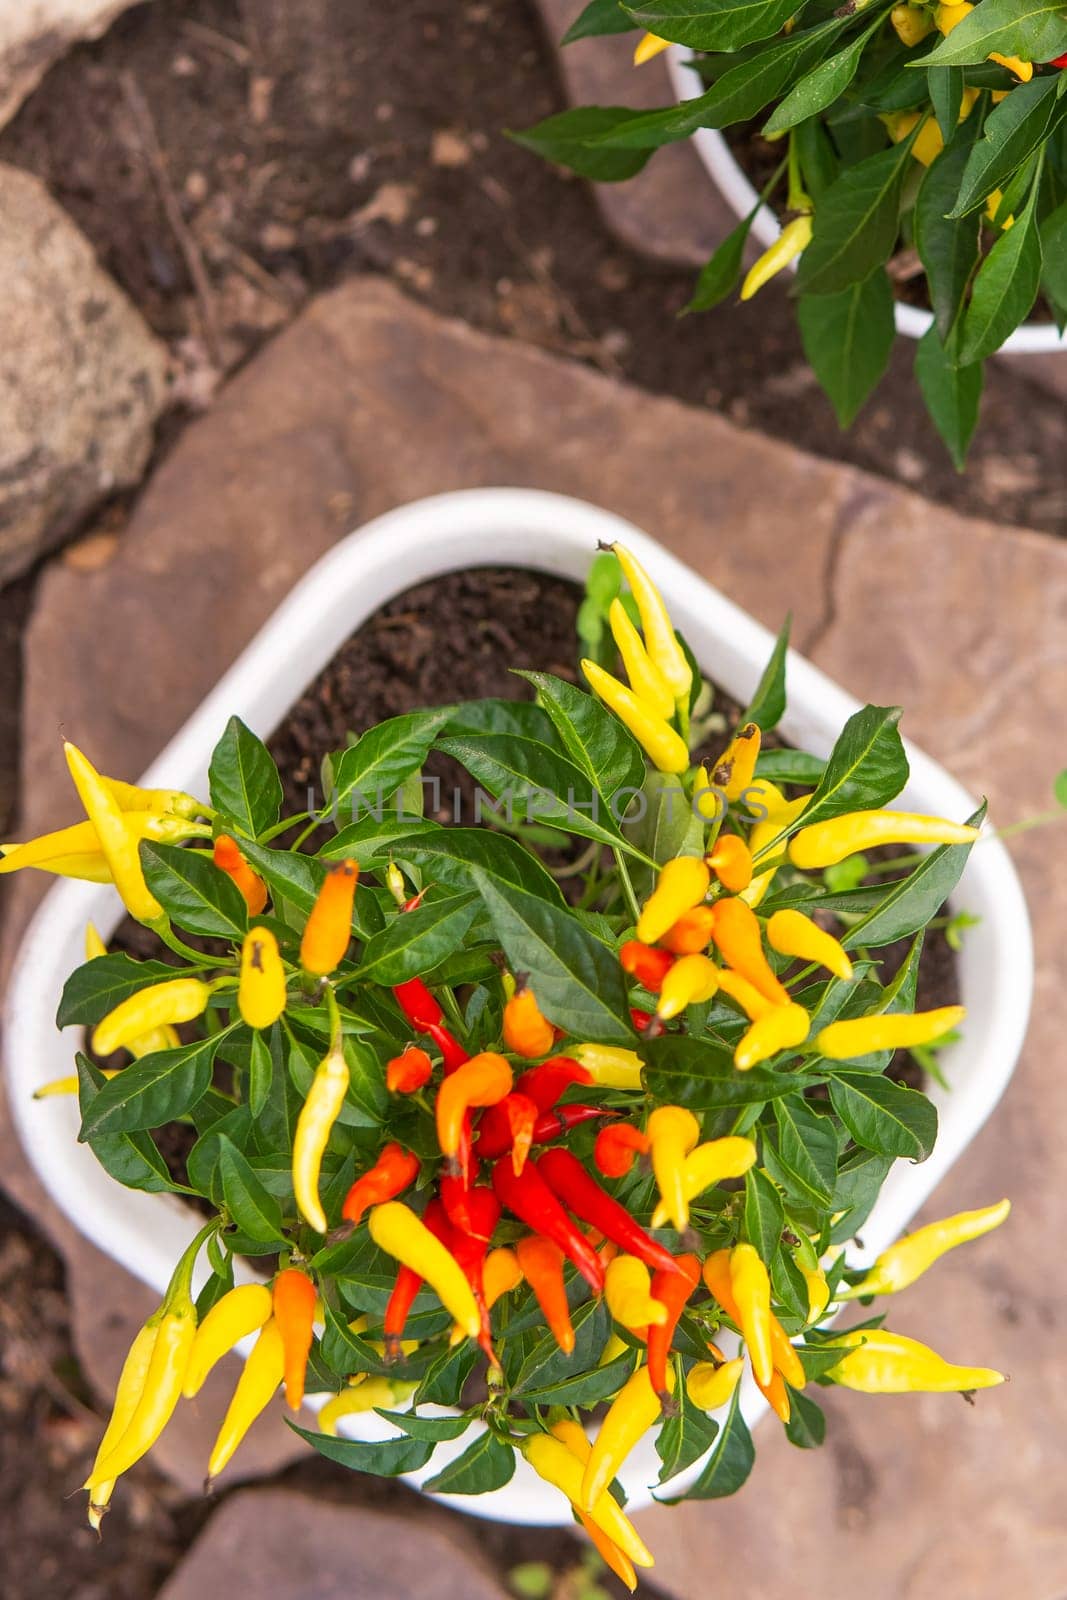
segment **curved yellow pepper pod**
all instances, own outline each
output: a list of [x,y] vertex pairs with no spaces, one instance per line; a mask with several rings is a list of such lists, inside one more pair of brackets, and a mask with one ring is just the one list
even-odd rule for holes
[[665,975],[658,997],[656,1015],[662,1021],[670,1020],[691,1005],[706,1002],[713,997],[718,987],[718,968],[707,956],[698,953],[681,956]]
[[1011,1201],[1005,1198],[994,1205],[956,1214],[921,1228],[889,1247],[879,1255],[870,1271],[859,1283],[837,1291],[835,1298],[845,1300],[874,1295],[895,1294],[908,1287],[920,1277],[942,1256],[962,1244],[979,1238],[1001,1225],[1010,1213]]
[[987,59],[1006,68],[1014,74],[1020,82],[1029,82],[1033,77],[1033,63],[1014,56],[1005,56],[996,52],[991,52]]
[[[632,1561],[590,1518],[588,1514],[576,1507],[575,1509],[585,1531],[606,1564],[630,1592],[634,1592],[637,1585],[637,1577]],[[588,1461],[592,1448],[591,1443],[580,1424],[569,1417],[563,1417],[551,1424],[550,1433],[565,1444],[583,1465]]]
[[239,983],[237,995],[238,1007],[243,1022],[256,1029],[268,1029],[284,1012],[287,999],[287,980],[276,937],[270,929],[258,926],[251,929],[243,941]]
[[[516,1444],[532,1468],[543,1480],[560,1489],[577,1511],[582,1505],[582,1486],[584,1471],[582,1462],[564,1441],[545,1432],[525,1437]],[[610,1494],[604,1492],[587,1513],[593,1522],[619,1547],[637,1567],[652,1568],[654,1559],[632,1524]]]
[[572,1047],[569,1053],[590,1075],[595,1084],[604,1088],[627,1090],[641,1090],[644,1061],[636,1052],[625,1048],[585,1042]]
[[[687,1199],[691,1202],[712,1186],[724,1180],[741,1177],[755,1164],[758,1149],[753,1141],[742,1136],[725,1136],[696,1146],[685,1159],[684,1178]],[[669,1219],[665,1205],[660,1200],[653,1214],[651,1224],[653,1229],[664,1227]]]
[[817,1049],[824,1057],[834,1060],[850,1060],[885,1050],[907,1049],[932,1043],[957,1026],[966,1014],[964,1006],[948,1006],[921,1013],[885,1013],[875,1016],[835,1022],[820,1031],[815,1040]]
[[84,1486],[94,1494],[106,1481],[117,1479],[147,1453],[163,1431],[180,1398],[184,1376],[196,1330],[196,1314],[191,1298],[157,1314],[158,1321],[140,1396],[125,1429],[108,1454],[99,1456]]
[[105,781],[80,750],[69,742],[65,742],[64,751],[68,767],[89,820],[96,831],[100,846],[117,889],[127,909],[135,919],[148,924],[157,923],[164,917],[163,909],[147,887],[138,852],[137,841],[126,824],[120,806]]
[[638,631],[621,601],[617,598],[611,602],[608,615],[609,624],[632,690],[652,713],[668,721],[674,715],[675,703],[671,689],[659,668],[652,660]]
[[755,1248],[750,1244],[743,1242],[734,1247],[730,1255],[730,1280],[742,1334],[751,1359],[754,1373],[759,1382],[766,1385],[771,1383],[775,1365],[771,1330],[772,1322],[770,1281],[767,1269]]
[[807,1039],[810,1029],[810,1017],[803,1007],[791,1002],[784,1005],[775,1005],[750,1025],[735,1049],[734,1064],[739,1071],[746,1071],[784,1050],[798,1046]]
[[881,1329],[863,1329],[845,1334],[828,1342],[829,1347],[837,1347],[846,1351],[839,1363],[824,1374],[835,1383],[865,1393],[964,1392],[997,1386],[1005,1381],[1004,1375],[992,1369],[953,1365],[919,1341]]
[[840,942],[816,924],[811,918],[796,910],[784,909],[773,914],[767,921],[766,932],[768,943],[779,954],[817,963],[842,980],[850,980],[853,973],[852,962]]
[[757,260],[746,275],[740,293],[740,300],[745,301],[750,299],[775,276],[784,269],[806,249],[813,235],[813,220],[810,214],[805,213],[786,225],[775,241]]
[[683,914],[701,903],[707,894],[711,880],[710,869],[702,857],[680,856],[665,863],[659,872],[656,887],[641,911],[636,930],[638,940],[645,944],[653,944],[665,934]]
[[477,1338],[481,1329],[481,1315],[472,1290],[461,1268],[453,1256],[409,1207],[398,1201],[392,1201],[372,1208],[369,1217],[370,1235],[378,1247],[422,1277],[470,1338]]
[[929,12],[920,6],[908,4],[899,4],[894,6],[890,14],[891,24],[901,42],[908,48],[912,48],[921,42],[934,29],[934,22]]
[[646,1264],[632,1256],[621,1254],[611,1260],[606,1268],[604,1292],[609,1312],[615,1321],[632,1332],[653,1325],[663,1325],[667,1319],[667,1310],[663,1303],[653,1298],[651,1292],[651,1274]]
[[322,1234],[326,1233],[328,1225],[319,1194],[319,1182],[322,1160],[331,1132],[343,1105],[350,1083],[350,1073],[340,1042],[334,1044],[320,1063],[299,1116],[293,1138],[292,1167],[294,1193],[299,1211],[312,1228]]
[[158,1329],[159,1318],[157,1313],[140,1329],[131,1345],[118,1380],[111,1416],[97,1450],[88,1481],[94,1483],[88,1508],[88,1519],[91,1527],[98,1532],[104,1514],[108,1507],[117,1478],[103,1479],[98,1478],[98,1467],[112,1452],[126,1431],[139,1405],[145,1386]]
[[273,1316],[263,1326],[241,1373],[209,1458],[207,1478],[209,1484],[221,1472],[231,1459],[254,1422],[273,1398],[282,1382],[285,1360],[283,1340]]
[[687,770],[689,763],[688,747],[679,734],[661,717],[655,715],[633,691],[591,660],[583,659],[581,665],[582,671],[593,690],[619,718],[642,747],[657,770],[667,773],[680,774]]
[[209,1311],[197,1328],[182,1385],[182,1393],[185,1398],[193,1398],[199,1391],[210,1372],[221,1358],[232,1350],[241,1339],[262,1328],[272,1315],[272,1298],[270,1289],[265,1284],[243,1284],[235,1287],[222,1296]]
[[358,1381],[352,1380],[348,1386],[323,1405],[318,1414],[319,1431],[336,1437],[338,1421],[344,1417],[368,1412],[378,1408],[389,1409],[414,1391],[415,1385],[395,1382],[385,1377],[368,1375]]
[[712,769],[712,785],[723,792],[729,802],[736,802],[742,799],[753,784],[756,764],[761,749],[761,730],[756,722],[749,722],[739,728]]
[[679,641],[668,611],[659,590],[644,567],[624,544],[616,542],[612,547],[629,585],[638,608],[648,654],[668,683],[677,701],[687,700],[692,684],[692,669]]
[[651,1164],[663,1204],[673,1227],[679,1232],[684,1232],[689,1223],[689,1208],[685,1172],[686,1159],[699,1141],[700,1123],[690,1110],[677,1106],[668,1105],[655,1108],[648,1119],[646,1131],[649,1140]]
[[752,1022],[770,1013],[775,1007],[775,1003],[763,996],[749,980],[731,968],[725,967],[719,971],[719,990],[735,1001]]
[[790,841],[789,858],[800,870],[815,870],[836,864],[853,854],[873,847],[891,844],[969,844],[978,838],[980,829],[934,816],[880,809],[854,812],[820,823],[801,828]]
[[136,1040],[150,1031],[167,1025],[191,1021],[203,1014],[212,992],[211,985],[199,979],[179,978],[147,986],[121,1002],[96,1025],[92,1037],[92,1046],[95,1053],[106,1056]]
[[[651,1381],[647,1364],[637,1368],[613,1400],[598,1432],[585,1465],[582,1479],[580,1507],[590,1514],[614,1479],[623,1463],[639,1441],[660,1418],[662,1402]],[[668,1389],[674,1389],[674,1371],[668,1367],[667,1376]]]
[[700,1410],[711,1412],[718,1410],[730,1400],[741,1378],[744,1366],[744,1359],[740,1357],[716,1365],[711,1362],[701,1362],[694,1365],[687,1374],[686,1385],[689,1399]]
[[633,61],[634,66],[639,66],[644,64],[666,50],[670,48],[671,41],[662,38],[650,32],[646,32],[638,42],[634,50]]

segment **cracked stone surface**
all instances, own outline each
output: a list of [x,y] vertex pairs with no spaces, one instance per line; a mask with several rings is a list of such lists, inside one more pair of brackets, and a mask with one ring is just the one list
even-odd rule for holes
[[203,1600],[203,1596],[230,1593],[248,1600],[346,1600],[373,1595],[383,1600],[503,1600],[504,1592],[477,1555],[475,1531],[433,1526],[361,1507],[324,1503],[292,1490],[246,1490],[232,1497],[215,1515],[176,1572],[160,1592],[158,1600]]
[[119,14],[133,4],[135,0],[15,0],[0,7],[0,128],[8,121],[55,61],[79,40],[99,38]]
[[[1043,808],[1064,754],[1058,738],[1067,694],[1067,544],[965,518],[853,469],[814,459],[671,400],[643,394],[558,358],[439,319],[377,280],[362,279],[321,298],[229,384],[211,415],[191,426],[149,484],[111,564],[88,571],[57,562],[45,574],[28,638],[24,697],[23,820],[28,832],[67,820],[71,805],[59,747],[60,724],[109,770],[133,775],[143,768],[308,565],[352,526],[417,495],[485,484],[524,484],[579,495],[634,519],[770,626],[793,608],[797,646],[860,696],[907,705],[906,730],[990,802],[1003,823]],[[935,1593],[986,1600],[1014,1591],[1032,1600],[1062,1600],[1067,1584],[1061,1465],[1067,1394],[1061,1370],[1065,1299],[1048,1259],[1067,1226],[1067,1198],[1056,1180],[1067,1099],[1061,1061],[1067,879],[1047,873],[1057,836],[1029,833],[1015,851],[1033,901],[1038,962],[1035,1020],[1027,1052],[1000,1110],[936,1194],[930,1216],[1013,1194],[1012,1221],[968,1254],[948,1258],[897,1310],[895,1325],[958,1358],[1003,1367],[1014,1379],[968,1411],[955,1397],[881,1398],[831,1394],[827,1449],[799,1456],[770,1425],[761,1428],[755,1476],[737,1500],[648,1513],[641,1521],[659,1556],[655,1577],[679,1600],[702,1600],[724,1556],[736,1600],[821,1597],[828,1579],[871,1600],[926,1600]],[[74,1271],[78,1338],[95,1382],[108,1382],[145,1305],[143,1291],[93,1253],[41,1195],[8,1131],[0,1133],[5,1184],[52,1230]],[[199,1482],[211,1421],[189,1413],[165,1444],[158,1464],[184,1481]],[[16,884],[4,932],[8,956],[36,891]],[[284,1430],[276,1420],[263,1443],[265,1464]],[[268,1470],[246,1455],[244,1472]]]

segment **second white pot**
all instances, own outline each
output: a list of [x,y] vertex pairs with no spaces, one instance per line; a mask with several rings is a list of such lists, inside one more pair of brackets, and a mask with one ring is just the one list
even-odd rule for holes
[[[701,127],[692,134],[692,143],[710,176],[739,219],[746,217],[759,202],[759,194],[739,164],[721,130]],[[1067,329],[1062,336],[1053,322],[1026,322],[1016,329],[999,349],[998,354],[1067,352]],[[705,86],[690,65],[695,53],[687,47],[673,44],[667,54],[667,67],[675,94],[681,102],[699,97]],[[918,341],[927,333],[933,322],[933,313],[897,300],[894,307],[897,332]],[[752,223],[752,235],[765,247],[772,244],[782,230],[779,218],[768,205],[760,204]]]

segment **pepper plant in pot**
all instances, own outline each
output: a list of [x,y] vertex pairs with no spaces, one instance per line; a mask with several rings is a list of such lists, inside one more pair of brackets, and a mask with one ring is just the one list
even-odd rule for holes
[[[307,1394],[319,1415],[307,1442],[346,1467],[387,1476],[420,1472],[425,1490],[461,1498],[499,1490],[521,1466],[555,1487],[625,1584],[653,1561],[612,1487],[646,1434],[655,1438],[659,1497],[721,1497],[744,1483],[754,1456],[741,1398],[760,1391],[796,1445],[818,1444],[825,1421],[812,1392],[834,1384],[870,1393],[977,1390],[1003,1381],[994,1369],[954,1363],[884,1323],[872,1299],[906,1289],[947,1250],[1002,1223],[1006,1201],[920,1229],[861,1270],[850,1248],[896,1159],[924,1160],[937,1138],[935,1106],[896,1071],[900,1049],[936,1068],[936,1044],[965,1023],[960,1006],[915,1007],[924,936],[961,874],[982,822],[891,810],[909,775],[895,708],[866,706],[849,719],[825,763],[773,739],[785,706],[786,631],[736,732],[707,755],[709,690],[643,566],[622,545],[598,557],[580,620],[587,690],[549,672],[527,672],[533,701],[463,701],[386,720],[325,761],[323,805],[283,817],[281,779],[266,746],[235,717],[215,747],[206,798],[106,778],[71,744],[67,760],[86,820],[3,853],[2,872],[31,868],[113,884],[158,946],[148,959],[105,949],[90,930],[85,962],[68,978],[57,1021],[88,1030],[76,1075],[41,1092],[79,1094],[82,1138],[117,1181],[186,1197],[206,1215],[158,1308],[134,1341],[86,1488],[97,1526],[119,1482],[228,1349],[253,1340],[206,1468],[213,1479],[280,1387],[294,1411]],[[447,754],[475,780],[475,815],[446,826],[420,813],[421,769],[432,752]],[[887,869],[860,883],[847,864],[888,847]],[[903,937],[910,947],[890,975],[882,952]]]
[[[673,42],[697,52],[691,65],[706,87],[681,105],[641,111],[617,107],[583,107],[557,115],[513,136],[533,150],[596,181],[623,181],[640,171],[659,147],[709,129],[727,130],[760,198],[707,262],[687,310],[707,311],[738,292],[747,300],[783,268],[795,266],[798,321],[805,351],[843,426],[850,424],[885,372],[895,335],[894,297],[933,315],[916,351],[915,373],[927,410],[958,467],[962,468],[979,412],[984,360],[1004,345],[1039,302],[1053,345],[1067,318],[1067,12],[1061,4],[1021,5],[1015,0],[946,4],[764,0],[742,8],[721,0],[592,0],[567,34],[569,40],[638,29],[638,64]],[[783,218],[781,232],[745,274],[745,241],[766,204]]]

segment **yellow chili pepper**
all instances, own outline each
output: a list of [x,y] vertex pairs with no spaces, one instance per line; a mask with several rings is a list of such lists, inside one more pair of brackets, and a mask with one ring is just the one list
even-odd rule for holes
[[641,1090],[644,1062],[634,1051],[624,1048],[585,1042],[572,1047],[570,1053],[591,1076],[594,1083],[601,1087],[625,1090]]
[[881,1329],[864,1329],[847,1333],[828,1341],[829,1346],[841,1348],[846,1352],[838,1364],[824,1374],[835,1383],[865,1393],[962,1392],[992,1387],[1005,1382],[1004,1375],[992,1369],[952,1365],[928,1347],[913,1339]]
[[272,1314],[272,1295],[267,1285],[258,1283],[240,1285],[228,1291],[211,1308],[197,1329],[183,1381],[182,1392],[185,1398],[193,1398],[199,1391],[210,1372],[221,1358],[232,1350],[241,1339],[262,1328]]
[[[637,1579],[633,1563],[629,1558],[590,1518],[586,1512],[578,1509],[577,1514],[586,1533],[609,1568],[632,1593],[636,1589]],[[567,1446],[583,1466],[588,1461],[592,1446],[581,1425],[570,1418],[562,1418],[551,1424],[551,1434]]]
[[146,788],[116,779],[104,776],[103,780],[123,812],[150,812],[188,818],[209,814],[210,809],[193,796],[183,791],[163,788]]
[[651,712],[635,693],[591,660],[583,659],[580,668],[593,690],[619,718],[646,752],[655,767],[662,772],[680,774],[687,770],[689,763],[688,747],[679,734],[662,718]]
[[320,1432],[336,1437],[338,1422],[342,1417],[369,1412],[378,1408],[389,1409],[413,1392],[416,1385],[396,1382],[385,1377],[365,1375],[358,1380],[351,1380],[349,1386],[329,1400],[317,1413]]
[[718,901],[712,938],[726,965],[748,980],[764,998],[776,1005],[789,1005],[791,997],[769,965],[762,946],[760,925],[752,908],[737,896]]
[[[1001,189],[997,188],[993,190],[987,198],[986,207],[986,216],[991,224],[996,224],[997,216],[1004,197]],[[1014,215],[1010,215],[999,225],[1002,232],[1006,231],[1014,225]]]
[[470,1338],[477,1338],[481,1328],[480,1312],[470,1285],[457,1261],[409,1207],[397,1200],[372,1208],[369,1219],[370,1235],[378,1247],[423,1278]]
[[[583,1464],[562,1440],[545,1433],[527,1435],[517,1445],[532,1468],[543,1480],[560,1489],[577,1511],[582,1507]],[[624,1513],[609,1493],[604,1493],[587,1513],[592,1521],[619,1547],[636,1566],[650,1568],[654,1565],[653,1557]]]
[[266,927],[253,927],[245,937],[242,947],[240,978],[237,996],[238,1008],[243,1021],[254,1029],[270,1028],[286,1008],[286,975],[275,935]]
[[774,1003],[764,997],[747,978],[743,977],[731,968],[726,967],[719,970],[719,990],[733,999],[753,1022],[775,1009]]
[[920,43],[934,29],[934,22],[929,12],[920,6],[908,4],[899,4],[894,6],[890,14],[891,23],[899,39],[906,47],[911,48]]
[[1011,71],[1021,82],[1029,82],[1033,77],[1033,63],[1014,56],[1005,56],[996,52],[991,52],[987,58]]
[[443,1080],[437,1095],[435,1108],[438,1142],[445,1158],[454,1158],[459,1150],[469,1108],[494,1106],[511,1092],[513,1081],[512,1067],[503,1056],[495,1052],[482,1052],[470,1058]]
[[[817,1322],[829,1303],[831,1296],[825,1273],[821,1269],[807,1270],[801,1268],[808,1290],[808,1324]],[[841,1298],[839,1292],[836,1298]]]
[[104,780],[84,755],[73,744],[65,742],[64,750],[69,770],[90,821],[93,825],[116,887],[127,909],[134,918],[147,924],[158,923],[164,916],[163,909],[147,887],[139,857],[136,839],[127,827],[120,807]]
[[762,901],[785,857],[785,841],[781,840],[777,848],[772,852],[784,828],[788,827],[804,810],[810,802],[812,794],[804,795],[792,801],[787,801],[769,780],[756,778],[750,788],[749,805],[761,804],[766,810],[768,816],[754,824],[749,836],[749,848],[756,866],[760,866],[761,858],[768,857],[776,863],[766,870],[760,871],[747,888],[741,891],[741,899],[754,908]]
[[774,1358],[771,1340],[771,1307],[770,1282],[767,1269],[754,1247],[743,1241],[734,1247],[730,1256],[730,1279],[743,1337],[750,1354],[755,1375],[760,1382],[770,1384],[774,1369]]
[[125,1360],[118,1382],[111,1416],[96,1453],[88,1482],[95,1482],[88,1508],[88,1520],[94,1531],[98,1531],[104,1514],[108,1508],[116,1479],[98,1479],[98,1468],[114,1449],[127,1430],[143,1395],[161,1315],[158,1311],[148,1320],[135,1337]]
[[[114,880],[109,866],[101,852],[87,852],[42,859],[31,864],[36,869],[60,877],[100,884],[113,884]],[[0,847],[0,859],[8,859],[4,852],[4,847]]]
[[[640,1440],[660,1418],[662,1402],[651,1381],[647,1364],[638,1367],[613,1400],[598,1432],[585,1465],[582,1479],[580,1505],[590,1515],[608,1489],[628,1455]],[[674,1390],[673,1369],[667,1368],[667,1389]]]
[[761,1017],[752,1022],[734,1050],[734,1064],[739,1071],[746,1071],[784,1050],[798,1046],[807,1039],[810,1029],[810,1015],[798,1004],[791,1003],[783,1005],[775,1005]]
[[[25,842],[5,844],[0,860],[0,875],[31,867],[57,871],[56,863],[89,859],[97,863],[100,871],[109,875],[101,881],[110,881],[110,868],[93,821],[84,821]],[[142,838],[157,842],[178,843],[197,834],[207,834],[207,828],[180,818],[145,812],[119,812],[122,824],[135,848]]]
[[679,856],[667,862],[659,871],[656,887],[641,911],[636,930],[638,941],[652,945],[673,926],[683,914],[701,904],[710,888],[711,874],[707,864],[701,857]]
[[722,1363],[703,1362],[695,1364],[689,1371],[686,1381],[688,1397],[697,1408],[707,1412],[717,1411],[729,1401],[740,1380],[744,1366],[743,1358],[739,1357]]
[[713,848],[707,856],[707,862],[723,887],[732,892],[737,893],[749,887],[752,881],[753,871],[752,855],[748,845],[736,834],[720,834]]
[[973,842],[980,835],[977,828],[936,817],[882,809],[855,812],[800,829],[789,844],[789,858],[800,870],[815,870],[836,864],[853,854],[874,847],[890,844],[961,844]]
[[351,939],[353,903],[359,875],[358,862],[348,858],[331,869],[323,883],[304,929],[300,951],[301,966],[310,974],[321,977],[330,975],[343,959]]
[[204,1012],[212,991],[211,985],[198,979],[180,978],[150,985],[130,996],[108,1013],[94,1029],[92,1043],[94,1051],[101,1056],[109,1055],[152,1030],[171,1024],[194,1020]]
[[935,11],[935,21],[938,29],[946,38],[965,18],[975,7],[967,0],[960,0],[955,4],[940,4]]
[[505,1246],[493,1248],[486,1256],[483,1269],[483,1298],[488,1311],[504,1294],[513,1291],[522,1281],[522,1274],[515,1251]]
[[851,960],[838,940],[822,929],[810,918],[797,910],[786,909],[774,913],[768,920],[766,927],[767,940],[773,950],[780,954],[820,964],[843,981],[851,979],[853,970]]
[[692,670],[675,632],[669,613],[658,589],[643,566],[624,545],[615,542],[613,548],[637,604],[648,654],[668,683],[677,701],[683,701],[688,697],[692,684]]
[[774,242],[757,260],[747,274],[740,291],[740,299],[745,302],[751,298],[768,282],[806,249],[813,235],[813,220],[810,214],[805,213],[787,224]]
[[[722,1180],[741,1177],[755,1164],[757,1149],[753,1140],[740,1136],[727,1136],[697,1145],[684,1160],[684,1180],[687,1200],[691,1201]],[[665,1204],[660,1200],[653,1214],[651,1225],[654,1229],[665,1226],[669,1218]]]
[[840,1300],[854,1299],[862,1296],[895,1294],[908,1287],[927,1271],[942,1255],[962,1244],[978,1238],[998,1227],[1008,1217],[1012,1202],[1004,1199],[988,1207],[959,1213],[916,1230],[881,1253],[868,1273],[859,1283],[837,1291],[836,1298]]
[[633,62],[635,66],[642,65],[670,47],[670,41],[657,36],[650,32],[646,32],[639,41],[634,50]]
[[705,822],[716,822],[720,817],[724,808],[723,799],[715,790],[712,784],[711,777],[706,765],[701,765],[697,770],[693,786],[692,802],[694,810]]
[[658,998],[656,1014],[661,1021],[667,1021],[678,1015],[690,1005],[709,1001],[717,990],[719,968],[704,954],[689,954],[679,958],[665,975]]
[[651,1275],[647,1265],[633,1256],[621,1254],[610,1261],[606,1269],[604,1291],[609,1312],[614,1320],[631,1332],[666,1323],[667,1310],[663,1303],[653,1298],[651,1292]]
[[712,772],[712,784],[724,793],[730,803],[739,802],[753,783],[756,762],[761,748],[761,730],[755,722],[748,722],[738,729],[725,750],[716,762]]
[[242,1371],[209,1458],[207,1480],[209,1484],[228,1464],[253,1423],[264,1410],[276,1393],[283,1378],[285,1360],[282,1336],[272,1317],[263,1326]]
[[[913,141],[910,154],[924,166],[930,166],[944,148],[944,141],[939,124],[933,117],[928,115]],[[881,118],[895,143],[900,143],[908,136],[920,121],[923,113],[914,110],[887,114]]]
[[338,1030],[329,1051],[319,1065],[298,1119],[293,1139],[292,1166],[294,1194],[300,1213],[315,1231],[325,1234],[328,1225],[319,1194],[319,1180],[323,1156],[333,1128],[344,1102],[350,1083],[350,1074]]
[[671,688],[660,670],[652,660],[639,633],[621,601],[615,598],[609,609],[609,624],[632,690],[654,715],[668,721],[674,716],[675,702]]
[[[733,1251],[722,1249],[707,1256],[702,1268],[705,1284],[726,1313],[744,1334],[745,1325],[733,1282]],[[776,1373],[782,1375],[794,1388],[803,1389],[806,1384],[806,1377],[801,1361],[779,1320],[771,1310],[769,1314],[768,1333],[771,1357]],[[761,1389],[787,1422],[789,1411],[788,1404],[778,1407],[779,1396],[776,1392],[774,1378],[764,1382],[755,1357],[750,1349],[754,1374]],[[755,1276],[758,1289],[759,1277],[758,1271]]]
[[699,1140],[701,1126],[693,1113],[681,1107],[668,1105],[655,1108],[649,1117],[646,1131],[650,1144],[650,1159],[662,1201],[673,1227],[679,1232],[684,1232],[689,1223],[689,1209],[686,1179],[686,1159]]
[[963,1006],[947,1006],[920,1013],[884,1013],[879,1015],[835,1022],[820,1031],[816,1038],[816,1047],[824,1057],[834,1060],[848,1060],[885,1050],[905,1049],[930,1044],[958,1025],[967,1013]]

